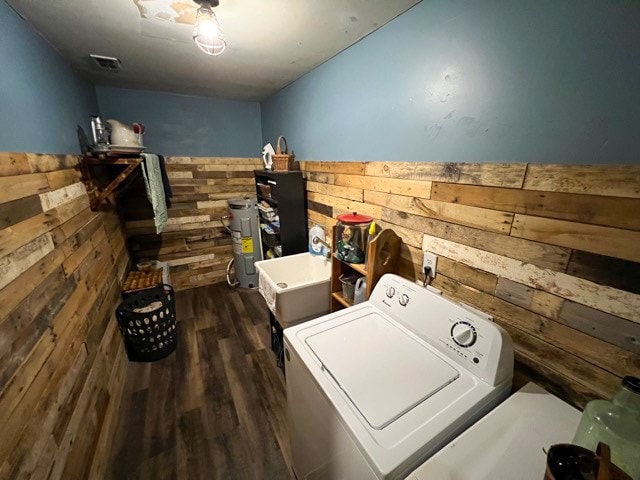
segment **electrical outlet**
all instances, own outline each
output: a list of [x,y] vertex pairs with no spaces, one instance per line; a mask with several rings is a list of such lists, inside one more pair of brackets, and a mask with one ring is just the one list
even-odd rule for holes
[[431,271],[431,277],[435,277],[436,273],[437,265],[437,255],[424,251],[423,254],[423,272],[425,268]]

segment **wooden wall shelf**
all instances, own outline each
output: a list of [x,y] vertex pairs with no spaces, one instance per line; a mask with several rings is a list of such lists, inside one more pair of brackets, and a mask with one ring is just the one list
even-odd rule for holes
[[[97,210],[102,203],[108,200],[108,198],[122,182],[130,176],[142,162],[143,158],[137,155],[133,156],[125,156],[121,154],[106,153],[95,156],[91,156],[87,155],[83,156],[79,165],[81,172],[83,181],[90,199],[90,206],[92,210]],[[107,186],[100,187],[93,169],[98,166],[104,167],[121,166],[126,166],[118,175],[111,179]]]
[[[351,302],[344,298],[342,291],[342,285],[339,278],[344,273],[355,273],[366,277],[365,300],[368,300],[370,295],[378,281],[385,273],[396,273],[400,256],[401,239],[392,229],[384,229],[370,241],[367,247],[367,257],[366,264],[353,264],[341,261],[333,253],[332,258],[331,289],[331,311],[334,312],[343,308],[352,306]],[[333,232],[333,245],[337,245],[335,226]]]

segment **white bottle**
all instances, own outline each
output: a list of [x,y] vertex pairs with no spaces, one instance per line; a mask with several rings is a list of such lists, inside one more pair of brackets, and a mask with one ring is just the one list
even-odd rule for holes
[[309,234],[309,252],[314,255],[323,255],[324,246],[320,242],[316,243],[313,242],[314,237],[317,237],[324,242],[325,238],[325,233],[322,227],[316,224],[310,229]]

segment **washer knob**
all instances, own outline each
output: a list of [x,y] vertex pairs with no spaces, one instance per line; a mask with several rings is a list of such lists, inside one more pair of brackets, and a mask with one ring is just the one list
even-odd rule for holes
[[399,302],[401,306],[406,306],[409,302],[410,297],[406,294],[402,294],[399,299]]
[[388,298],[392,298],[394,296],[395,292],[395,288],[391,286],[388,286],[386,290],[386,295]]
[[453,341],[458,345],[462,347],[470,347],[476,342],[477,338],[477,333],[475,327],[467,322],[461,321],[454,324],[451,329],[451,336]]

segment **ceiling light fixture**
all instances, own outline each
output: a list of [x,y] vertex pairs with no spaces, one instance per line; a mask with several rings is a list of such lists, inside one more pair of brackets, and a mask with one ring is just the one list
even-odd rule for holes
[[219,0],[193,0],[201,6],[197,12],[196,22],[193,33],[193,39],[200,49],[205,53],[214,56],[219,55],[226,49],[226,43],[222,36],[221,29],[215,14],[212,8],[219,5]]

